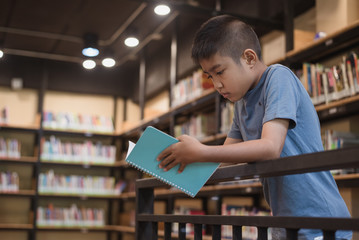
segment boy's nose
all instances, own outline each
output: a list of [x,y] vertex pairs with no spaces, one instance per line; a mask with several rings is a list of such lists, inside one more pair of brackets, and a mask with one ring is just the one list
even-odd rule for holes
[[223,87],[222,83],[218,80],[217,81],[214,77],[212,80],[212,81],[215,89],[219,89]]

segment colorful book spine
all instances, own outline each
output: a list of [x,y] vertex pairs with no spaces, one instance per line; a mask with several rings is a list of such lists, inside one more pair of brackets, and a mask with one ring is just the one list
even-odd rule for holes
[[21,143],[19,140],[15,139],[6,139],[2,137],[0,137],[0,158],[20,158],[21,156]]
[[315,64],[311,63],[303,63],[301,70],[295,71],[311,98],[314,105],[326,103],[355,95],[359,92],[359,87],[358,83],[359,77],[358,58],[356,53],[352,52],[345,56],[342,56],[342,60],[333,66],[324,66],[318,63]]
[[126,186],[126,182],[120,181],[115,184],[115,177],[89,176],[65,175],[55,174],[53,170],[49,170],[48,172],[39,174],[38,185],[39,193],[62,194],[89,195],[120,195]]
[[174,133],[175,137],[185,134],[192,136],[200,140],[204,138],[205,137],[215,134],[216,124],[215,114],[199,114],[194,116],[193,116],[188,120],[184,122],[181,124],[176,125],[174,130],[175,134]]
[[221,130],[220,128],[221,133],[228,133],[228,130],[229,132],[233,120],[234,112],[234,104],[226,101],[227,102],[222,103],[221,108]]
[[19,176],[17,172],[12,172],[9,171],[5,172],[0,172],[0,192],[18,192],[19,190]]
[[82,143],[78,143],[62,142],[60,138],[56,138],[55,136],[50,136],[49,141],[42,137],[41,144],[41,161],[58,161],[78,163],[89,164],[113,164],[116,159],[116,146],[104,145],[100,142],[94,143],[90,141],[85,141]]
[[79,207],[75,204],[73,204],[68,208],[54,207],[53,204],[50,204],[46,207],[37,207],[37,219],[36,223],[38,227],[46,227],[50,226],[61,227],[101,227],[105,226],[104,215],[104,209]]
[[208,89],[213,88],[213,84],[211,80],[207,78],[201,69],[197,70],[192,75],[183,79],[179,80],[172,90],[172,107],[175,107],[182,104],[192,100],[193,99],[200,96],[203,92],[204,90]]
[[[322,139],[324,150],[332,150],[350,147],[358,146],[359,144],[359,135],[349,132],[343,132],[337,131],[330,129],[328,129],[324,131],[324,135],[322,135]],[[331,170],[331,173],[334,175],[342,174],[346,174],[358,172],[359,169],[355,169],[352,168],[348,169],[341,169]]]
[[82,131],[94,132],[103,133],[113,133],[114,129],[113,123],[111,118],[106,116],[102,116],[83,114],[64,113],[62,112],[57,113],[47,112],[43,112],[43,125],[45,129],[67,130]]

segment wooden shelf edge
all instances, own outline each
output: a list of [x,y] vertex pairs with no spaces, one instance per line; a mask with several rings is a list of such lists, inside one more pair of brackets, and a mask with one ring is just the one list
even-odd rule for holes
[[10,229],[19,230],[29,230],[33,229],[33,225],[31,224],[14,224],[0,223],[0,229],[8,229],[12,230]]
[[124,160],[116,161],[113,163],[107,163],[109,164],[103,163],[90,163],[82,162],[84,163],[78,162],[72,162],[60,161],[56,161],[40,160],[40,163],[52,165],[50,164],[62,165],[60,164],[67,165],[79,166],[90,167],[123,167],[127,165],[127,164]]
[[38,157],[34,156],[35,157],[26,156],[22,156],[19,158],[4,157],[0,157],[0,162],[3,161],[11,162],[24,163],[36,163]]
[[111,226],[111,229],[118,232],[131,233],[135,233],[135,227],[130,226],[118,225],[113,225],[115,226]]
[[78,134],[91,136],[95,135],[112,137],[116,137],[117,135],[115,131],[111,132],[102,132],[92,131],[80,130],[62,129],[61,129],[43,128],[44,132],[54,132],[61,133]]
[[28,196],[32,197],[30,196],[35,196],[35,190],[20,190],[16,192],[6,191],[0,191],[0,197],[1,195],[6,196]]
[[40,125],[32,124],[34,125],[26,125],[10,124],[0,124],[0,128],[16,129],[20,129],[34,131],[38,131],[40,129]]
[[43,193],[39,192],[39,197],[69,197],[85,199],[91,198],[92,199],[120,199],[122,194],[118,195],[91,195],[79,194],[63,193],[65,194],[57,193]]
[[118,225],[107,225],[103,226],[55,226],[37,226],[38,231],[39,230],[59,231],[111,231],[122,232],[135,233],[135,227],[126,226]]
[[323,43],[333,38],[338,36],[343,33],[349,30],[358,26],[359,26],[359,21],[357,20],[351,24],[329,35],[307,45],[302,47],[302,48],[297,49],[287,52],[287,53],[284,59],[286,59],[298,54],[304,51],[314,47]]
[[335,175],[333,176],[336,181],[344,180],[359,179],[359,173],[355,173],[351,174],[347,174]]
[[353,96],[341,99],[332,101],[327,104],[323,104],[315,106],[315,108],[317,112],[322,111],[333,108],[354,102],[359,101],[359,94]]

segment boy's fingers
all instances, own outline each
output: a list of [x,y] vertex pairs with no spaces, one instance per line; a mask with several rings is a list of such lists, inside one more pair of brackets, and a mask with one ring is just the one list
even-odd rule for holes
[[165,157],[161,162],[159,165],[160,168],[165,168],[166,166],[167,165],[171,163],[171,162],[175,160],[175,159],[172,155],[168,155],[170,156]]
[[177,165],[178,163],[175,161],[171,161],[168,165],[164,167],[164,171],[167,171],[171,169]]
[[178,173],[182,173],[186,166],[186,164],[181,164],[178,170]]
[[170,155],[170,147],[168,147],[160,153],[157,157],[157,160],[160,161],[169,155]]

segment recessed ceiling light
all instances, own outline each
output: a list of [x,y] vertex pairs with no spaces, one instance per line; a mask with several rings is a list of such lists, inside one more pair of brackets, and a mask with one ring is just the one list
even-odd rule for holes
[[139,44],[139,40],[137,38],[133,37],[130,37],[126,38],[124,42],[126,46],[131,47],[135,47]]
[[99,54],[99,50],[97,48],[87,47],[88,48],[84,48],[82,51],[82,54],[87,57],[94,57],[98,55]]
[[106,67],[113,67],[116,63],[114,59],[112,58],[106,58],[102,60],[102,65]]
[[0,58],[2,58],[4,54],[2,50],[0,50]]
[[98,55],[99,53],[99,51],[97,45],[98,38],[96,34],[90,33],[86,33],[84,36],[84,47],[82,51],[82,54],[87,57],[94,57]]
[[97,63],[93,60],[87,59],[89,60],[85,60],[83,63],[83,67],[86,69],[91,69],[95,68],[96,64]]
[[161,16],[169,14],[171,10],[170,9],[167,5],[165,5],[161,4],[161,5],[156,6],[154,10],[154,11],[157,15],[161,15]]

